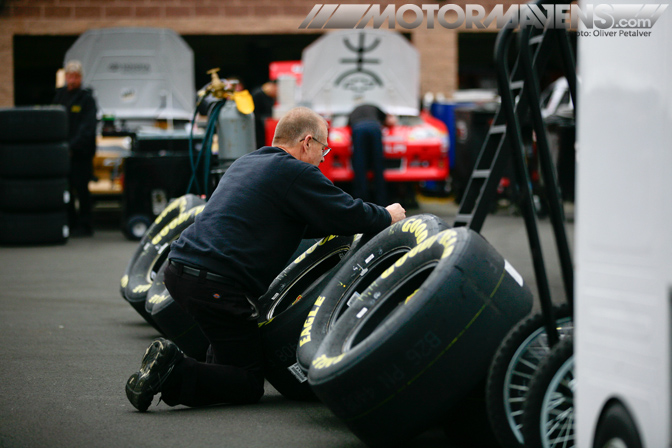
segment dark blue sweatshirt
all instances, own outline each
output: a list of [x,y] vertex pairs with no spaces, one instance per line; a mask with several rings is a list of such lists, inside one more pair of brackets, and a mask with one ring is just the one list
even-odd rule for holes
[[385,208],[353,198],[334,185],[317,167],[297,159],[277,147],[264,147],[240,158],[228,169],[202,212],[171,246],[170,259],[200,267],[229,279],[243,288],[244,292],[257,296],[263,294],[273,280],[285,266],[302,238],[322,237],[329,235],[351,235],[359,233],[377,233],[391,224],[391,217]]

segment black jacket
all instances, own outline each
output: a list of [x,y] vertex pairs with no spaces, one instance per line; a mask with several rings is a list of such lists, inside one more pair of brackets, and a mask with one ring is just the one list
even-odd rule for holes
[[90,160],[94,157],[96,148],[96,142],[97,108],[95,100],[90,90],[81,88],[70,91],[65,87],[57,89],[53,103],[65,106],[68,114],[69,126],[69,131],[68,135],[70,151],[73,159],[86,160]]
[[258,150],[239,158],[226,172],[204,209],[171,247],[169,258],[184,263],[196,265],[223,276],[242,286],[245,292],[258,296],[264,293],[270,284],[286,265],[302,238],[321,237],[331,235],[353,235],[359,233],[377,233],[391,224],[390,214],[382,207],[355,199],[337,187],[315,166],[297,159],[277,147],[263,147]]

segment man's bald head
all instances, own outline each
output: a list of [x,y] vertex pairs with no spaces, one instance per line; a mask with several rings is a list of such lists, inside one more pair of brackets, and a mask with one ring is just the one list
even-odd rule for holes
[[273,146],[293,146],[304,137],[309,134],[326,142],[328,136],[324,133],[327,128],[327,123],[325,119],[315,112],[308,108],[304,107],[296,107],[287,112],[279,121],[276,128],[273,140]]

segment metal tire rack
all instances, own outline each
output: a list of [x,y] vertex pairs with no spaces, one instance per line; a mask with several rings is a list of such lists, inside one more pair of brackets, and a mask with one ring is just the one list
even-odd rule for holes
[[[550,291],[539,235],[536,210],[534,205],[524,150],[521,123],[530,116],[537,139],[537,149],[552,223],[563,277],[563,283],[569,305],[573,306],[573,266],[564,223],[565,219],[560,192],[540,107],[539,75],[543,73],[554,51],[559,51],[575,108],[577,103],[576,90],[576,71],[573,52],[570,45],[567,30],[563,28],[538,28],[532,25],[521,28],[518,34],[518,53],[512,67],[509,67],[509,55],[515,35],[515,26],[510,23],[498,33],[494,54],[501,105],[494,118],[477,159],[454,223],[454,227],[465,226],[479,233],[496,195],[496,190],[507,162],[512,161],[515,175],[514,181],[520,192],[520,206],[526,228],[545,326],[551,346],[558,342]],[[544,5],[556,5],[559,1],[537,0],[527,4],[542,9]]]
[[[549,146],[549,141],[541,110],[539,78],[545,71],[552,56],[559,54],[575,109],[577,104],[576,85],[576,65],[567,30],[562,27],[554,27],[548,21],[544,26],[524,25],[515,33],[518,23],[511,21],[498,34],[495,45],[494,54],[501,103],[485,138],[460,204],[454,227],[465,226],[479,233],[496,197],[497,189],[505,169],[511,163],[514,175],[511,183],[518,189],[519,207],[524,219],[541,306],[541,319],[549,352],[559,344],[560,338],[539,233],[537,216],[526,158],[523,132],[535,132],[538,162],[559,258],[570,321],[573,320],[574,280],[572,259],[566,232],[564,211],[559,183]],[[489,376],[486,395],[493,394],[488,406],[492,425],[500,442],[508,446],[518,446],[524,442],[537,443],[536,437],[520,435],[520,417],[531,419],[532,414],[541,421],[534,411],[527,411],[530,382],[513,385],[513,378],[490,381]],[[524,406],[521,414],[513,417],[512,403],[504,392],[519,385],[517,400],[523,399]],[[540,13],[545,6],[555,7],[559,0],[535,0],[525,6]],[[503,391],[505,399],[503,411],[498,404],[496,390]],[[515,354],[508,361],[507,373],[518,361]],[[513,53],[513,41],[517,42],[515,59]],[[506,338],[500,348],[506,353]],[[501,419],[500,412],[504,412],[504,428]],[[523,353],[521,345],[515,353]],[[566,437],[573,441],[573,432]],[[503,358],[497,360],[499,369]],[[569,419],[573,419],[573,409]]]

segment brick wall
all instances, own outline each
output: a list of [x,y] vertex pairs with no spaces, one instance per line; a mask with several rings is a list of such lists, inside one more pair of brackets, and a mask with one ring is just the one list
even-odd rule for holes
[[231,16],[236,17],[247,16],[266,17],[274,15],[306,15],[315,2],[298,0],[293,1],[253,0],[8,0],[2,16],[14,19],[47,20],[57,19],[88,20],[153,19],[179,18],[184,19],[218,16]]
[[[299,30],[298,26],[316,4],[317,0],[6,0],[0,15],[0,77],[0,108],[14,105],[12,40],[14,35],[67,35],[80,34],[91,28],[134,26],[145,26],[170,28],[183,35],[196,34],[260,34],[317,32],[309,30]],[[412,40],[421,53],[422,72],[421,77],[422,90],[440,91],[449,94],[457,87],[457,44],[456,31],[437,28],[431,30],[421,27],[412,32]],[[436,0],[414,1],[380,2],[382,6],[392,3],[398,6],[411,3],[421,4],[432,4]],[[519,2],[488,0],[480,3],[488,8],[498,3],[510,4]],[[365,3],[357,0],[341,0],[337,3]],[[470,2],[461,0],[452,2],[462,6]]]

